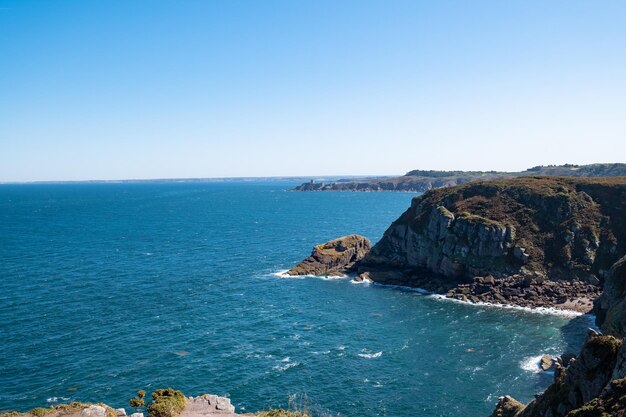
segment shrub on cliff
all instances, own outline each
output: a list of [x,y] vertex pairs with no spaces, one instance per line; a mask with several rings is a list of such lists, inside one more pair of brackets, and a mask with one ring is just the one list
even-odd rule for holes
[[129,402],[130,406],[135,408],[139,408],[145,406],[145,400],[144,400],[146,392],[143,390],[138,390],[136,394],[136,397],[130,399]]
[[166,389],[158,389],[152,393],[152,402],[148,409],[149,417],[176,417],[184,410],[186,399],[184,395],[181,391],[175,390],[171,387]]

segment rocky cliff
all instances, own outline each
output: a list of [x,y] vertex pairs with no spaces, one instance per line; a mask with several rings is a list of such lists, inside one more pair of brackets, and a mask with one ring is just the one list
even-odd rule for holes
[[[626,178],[598,178],[526,177],[466,184],[461,186],[433,190],[413,199],[410,208],[395,221],[359,265],[359,271],[375,281],[422,287],[472,301],[491,301],[533,306],[561,304],[573,307],[584,299],[596,298],[612,264],[626,252],[626,223],[622,211],[626,204]],[[591,308],[585,300],[585,309]]]

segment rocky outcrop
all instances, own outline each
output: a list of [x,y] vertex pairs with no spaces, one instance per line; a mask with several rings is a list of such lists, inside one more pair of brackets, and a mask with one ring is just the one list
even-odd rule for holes
[[555,367],[557,362],[550,356],[545,354],[543,355],[542,355],[539,362],[539,366],[542,371],[547,371],[551,370]]
[[498,403],[494,411],[491,415],[491,417],[514,417],[520,413],[526,407],[518,401],[507,395],[500,398]]
[[229,398],[209,394],[205,394],[197,397],[188,397],[186,403],[184,411],[181,413],[179,417],[205,417],[215,416],[226,417],[235,415],[235,408],[231,403]]
[[626,223],[621,209],[626,203],[626,178],[588,179],[530,177],[474,183],[455,187],[433,190],[413,200],[410,208],[393,223],[359,266],[359,273],[368,273],[375,282],[377,271],[402,271],[404,278],[395,283],[412,286],[423,286],[424,281],[437,281],[429,287],[443,288],[452,297],[474,301],[509,303],[530,306],[583,306],[588,311],[611,265],[626,252]]
[[107,410],[105,407],[98,405],[90,405],[90,406],[82,410],[80,414],[81,417],[106,417],[107,415]]
[[292,276],[303,275],[332,276],[342,276],[345,272],[349,272],[355,265],[359,261],[364,258],[371,248],[371,243],[367,238],[357,235],[348,235],[314,247],[310,256],[297,265],[285,273]]

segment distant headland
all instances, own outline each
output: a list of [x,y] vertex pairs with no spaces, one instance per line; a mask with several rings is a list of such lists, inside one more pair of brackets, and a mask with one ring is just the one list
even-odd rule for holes
[[558,165],[536,166],[520,172],[476,171],[449,171],[427,170],[414,170],[407,172],[404,176],[394,177],[363,178],[356,180],[347,178],[336,181],[323,182],[311,180],[292,189],[296,191],[384,191],[424,192],[430,189],[453,186],[475,181],[511,178],[529,176],[557,176],[580,177],[603,177],[626,176],[626,163],[597,163],[599,164],[581,165],[570,164]]

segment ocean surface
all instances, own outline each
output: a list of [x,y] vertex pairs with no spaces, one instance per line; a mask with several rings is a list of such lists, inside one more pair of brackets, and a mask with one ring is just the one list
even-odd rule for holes
[[510,394],[526,402],[549,384],[553,376],[535,372],[537,356],[578,350],[590,321],[588,316],[570,317],[459,303],[400,288],[352,284],[349,279],[283,278],[277,274],[309,255],[312,246],[348,233],[358,233],[377,241],[391,222],[407,208],[414,193],[299,193],[286,191],[295,184],[286,182],[53,184],[0,185],[0,409],[25,409],[63,401],[102,401],[121,408],[137,390],[172,386],[194,396],[206,392],[229,396],[240,412],[288,406],[291,399],[307,403],[310,409],[348,416],[489,416],[499,395]]

